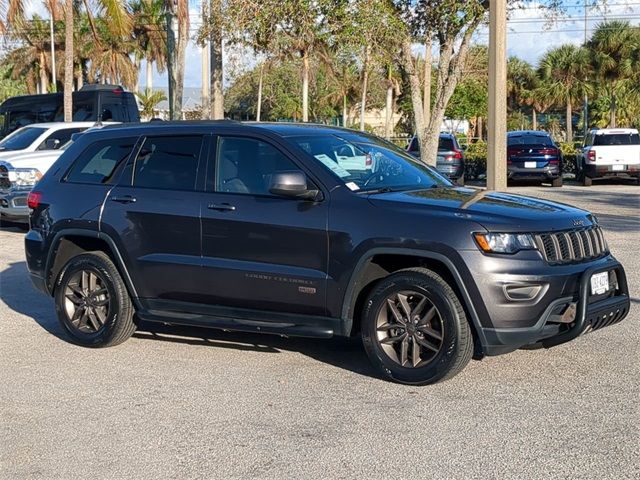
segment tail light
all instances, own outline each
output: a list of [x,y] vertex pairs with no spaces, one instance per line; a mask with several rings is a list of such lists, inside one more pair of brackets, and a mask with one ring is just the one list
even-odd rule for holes
[[558,155],[558,150],[555,148],[544,148],[539,151],[539,154],[548,155]]
[[446,155],[448,156],[445,156],[445,161],[446,161],[450,162],[453,161],[454,156],[450,155]]
[[587,160],[590,162],[596,162],[596,154],[595,150],[589,150],[587,153]]
[[27,203],[28,207],[31,209],[36,209],[40,204],[42,196],[42,192],[32,191],[28,194]]
[[454,153],[453,158],[458,160],[462,160],[463,158],[463,156],[462,151],[458,150],[455,150]]

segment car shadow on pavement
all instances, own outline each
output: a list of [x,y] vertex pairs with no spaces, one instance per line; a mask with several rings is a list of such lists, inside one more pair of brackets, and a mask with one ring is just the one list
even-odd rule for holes
[[68,339],[58,322],[52,299],[34,288],[29,278],[25,261],[11,263],[5,270],[0,271],[0,301],[4,302],[10,309],[18,313],[29,317],[36,321],[41,327],[51,334],[62,339]]
[[[355,340],[338,338],[330,339],[284,338],[275,335],[228,332],[212,329],[189,327],[183,327],[141,322],[134,337],[146,341],[174,342],[184,345],[194,345],[260,352],[265,354],[278,353],[282,351],[295,351],[314,359],[361,375],[379,378],[371,366],[360,342]],[[22,315],[29,317],[49,333],[65,341],[70,339],[59,325],[52,299],[34,289],[29,279],[25,261],[10,263],[8,268],[0,272],[0,301],[4,302],[10,309]]]

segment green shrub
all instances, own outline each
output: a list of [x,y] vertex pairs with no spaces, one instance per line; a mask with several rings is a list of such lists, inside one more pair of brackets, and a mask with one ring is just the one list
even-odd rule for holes
[[469,145],[465,152],[465,176],[468,178],[477,179],[479,175],[486,174],[487,144],[486,142],[480,140]]
[[558,145],[562,154],[563,160],[563,173],[569,173],[576,174],[576,167],[579,150],[574,143],[561,142]]

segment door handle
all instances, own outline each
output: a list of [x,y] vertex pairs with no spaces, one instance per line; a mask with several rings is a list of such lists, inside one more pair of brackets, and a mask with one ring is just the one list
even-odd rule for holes
[[224,211],[233,211],[237,208],[235,206],[227,203],[216,204],[214,203],[210,203],[207,208],[211,210]]
[[116,202],[125,204],[132,203],[136,202],[136,198],[130,195],[126,195],[122,196],[114,196],[110,198],[110,200]]

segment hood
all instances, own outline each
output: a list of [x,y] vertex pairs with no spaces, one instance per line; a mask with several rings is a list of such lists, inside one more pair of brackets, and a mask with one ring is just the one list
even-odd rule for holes
[[515,232],[537,232],[572,229],[595,224],[596,220],[592,214],[586,211],[569,205],[547,201],[531,197],[469,188],[433,188],[429,189],[403,192],[395,192],[371,195],[369,199],[371,203],[379,207],[396,207],[406,211],[409,206],[412,214],[416,214],[422,212],[464,218],[478,223],[490,231]]
[[50,150],[46,151],[38,152],[14,153],[9,156],[0,156],[0,164],[5,164],[15,169],[22,168],[37,168],[43,175],[61,155],[65,151],[61,150]]

